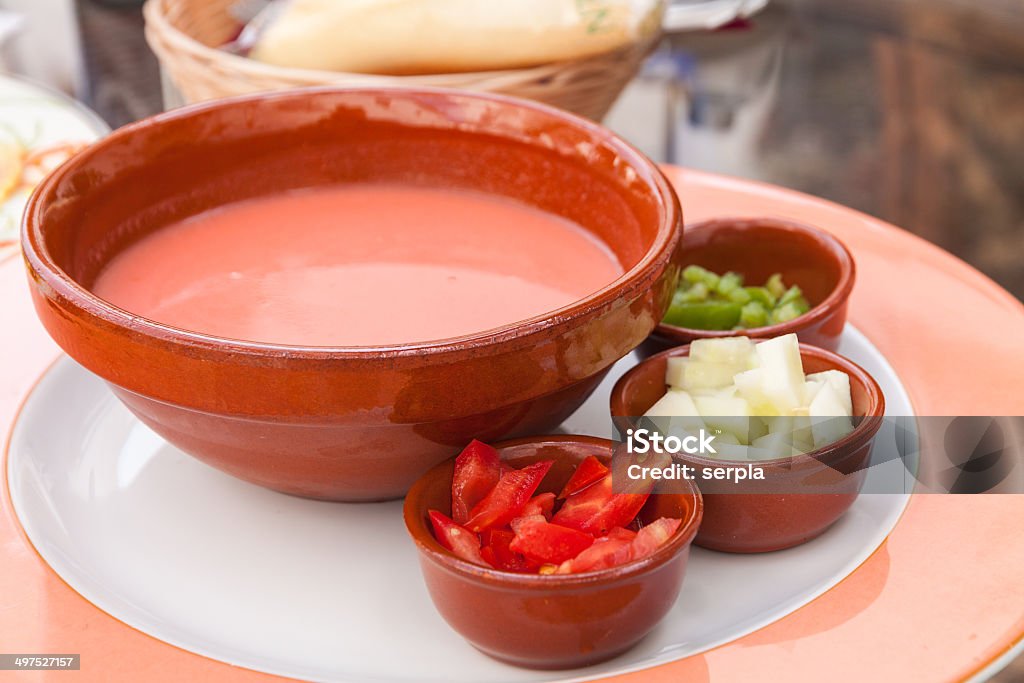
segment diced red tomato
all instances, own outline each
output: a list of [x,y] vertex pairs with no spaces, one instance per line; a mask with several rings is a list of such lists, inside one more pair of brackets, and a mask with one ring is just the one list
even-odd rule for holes
[[529,560],[544,564],[558,564],[575,557],[594,543],[593,537],[586,533],[549,523],[541,514],[527,517],[521,517],[513,520],[512,525],[515,537],[509,546],[511,550],[520,553]]
[[496,556],[494,549],[487,546],[482,546],[481,553],[482,558],[486,564],[496,569],[507,571],[511,570],[503,570],[499,565],[499,561]]
[[596,571],[650,556],[677,532],[682,520],[665,517],[643,527],[636,518],[651,492],[653,481],[625,480],[629,490],[614,493],[610,469],[592,455],[581,462],[560,495],[566,497],[557,513],[552,515],[557,497],[551,492],[534,495],[554,462],[542,461],[517,469],[501,461],[495,449],[475,440],[457,457],[452,484],[453,519],[434,509],[428,512],[437,542],[461,559],[503,571],[560,574]]
[[549,492],[536,495],[530,499],[522,509],[521,516],[543,515],[547,520],[551,520],[555,498],[555,494]]
[[612,476],[609,474],[597,482],[567,498],[561,508],[552,518],[552,522],[557,524],[589,533],[595,536],[602,536],[615,527],[625,527],[631,523],[645,503],[653,484],[652,480],[637,480],[631,493],[614,493],[612,489]]
[[599,570],[623,564],[631,560],[631,539],[621,538],[614,538],[609,535],[598,539],[590,546],[575,557],[561,563],[555,572],[559,574],[578,573]]
[[608,538],[615,540],[623,540],[632,541],[637,535],[636,531],[627,528],[619,527],[615,527],[607,534]]
[[631,543],[631,559],[634,560],[649,556],[654,553],[656,549],[662,545],[674,534],[683,520],[672,518],[661,518],[643,527],[636,534]]
[[459,525],[439,511],[431,509],[428,513],[433,527],[435,537],[441,545],[463,560],[479,564],[486,564],[481,554],[480,540],[476,534],[471,532]]
[[474,439],[456,458],[452,486],[452,517],[456,523],[465,524],[473,507],[486,496],[499,481],[501,470],[501,462],[497,451],[492,447]]
[[681,524],[681,519],[662,518],[644,527],[638,532],[619,527],[612,529],[607,536],[599,538],[588,548],[575,557],[560,564],[555,572],[559,574],[588,572],[613,567],[651,555],[675,533]]
[[472,509],[470,517],[465,526],[472,532],[481,532],[487,529],[503,527],[516,517],[520,516],[522,509],[532,496],[554,462],[547,459],[522,468],[505,473],[487,495]]
[[610,471],[596,456],[587,456],[576,468],[573,474],[558,495],[558,499],[563,499],[582,490],[601,479]]
[[518,572],[533,572],[538,568],[538,564],[527,560],[524,556],[510,549],[510,544],[516,535],[511,531],[500,529],[492,529],[482,533],[482,548],[481,552],[484,559],[495,568],[503,571]]
[[514,537],[514,532],[507,529],[490,529],[480,534],[481,546],[500,547],[507,547]]

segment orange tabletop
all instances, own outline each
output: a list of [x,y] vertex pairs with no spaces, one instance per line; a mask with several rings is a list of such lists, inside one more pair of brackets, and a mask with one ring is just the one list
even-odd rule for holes
[[[714,649],[641,672],[614,677],[615,681],[752,681],[769,673],[793,681],[854,681],[965,680],[998,664],[1022,643],[1024,632],[1024,535],[1019,533],[1019,520],[1024,518],[1024,495],[915,495],[891,535],[858,569],[820,597],[774,623]],[[1024,360],[1019,343],[1024,337],[1024,305],[962,261],[905,231],[829,202],[772,186],[675,168],[665,168],[680,195],[687,223],[711,217],[769,215],[803,221],[831,231],[846,243],[856,258],[859,276],[851,299],[850,319],[885,355],[907,387],[918,415],[1024,415],[1024,392],[1007,390],[1024,385]],[[5,477],[0,492],[0,643],[4,652],[82,653],[82,669],[74,680],[178,681],[183,680],[253,681],[275,677],[238,668],[173,647],[129,627],[93,606],[69,587],[38,557],[14,516]],[[0,421],[9,433],[22,401],[58,353],[33,314],[20,258],[12,253],[0,263]],[[24,672],[17,680],[48,680],[48,672]]]

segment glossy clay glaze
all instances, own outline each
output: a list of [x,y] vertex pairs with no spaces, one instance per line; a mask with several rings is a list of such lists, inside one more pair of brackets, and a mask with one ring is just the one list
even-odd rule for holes
[[[816,537],[825,531],[853,505],[864,483],[875,437],[881,426],[885,408],[884,396],[877,382],[857,364],[832,352],[801,343],[801,356],[805,374],[811,374],[831,370],[844,371],[850,378],[855,430],[838,441],[806,455],[752,463],[764,471],[765,480],[749,480],[738,483],[699,480],[698,485],[704,497],[704,516],[695,544],[709,549],[742,553],[764,552],[793,547]],[[611,397],[611,414],[621,428],[626,428],[666,393],[665,375],[668,358],[689,356],[689,345],[661,352],[643,361],[622,376],[613,389]],[[748,465],[749,461],[740,462],[680,453],[673,458],[698,469]]]
[[773,273],[780,273],[786,285],[800,285],[812,308],[805,314],[783,323],[737,331],[695,330],[660,322],[642,349],[643,355],[649,355],[702,338],[722,338],[740,334],[764,340],[795,332],[801,342],[833,351],[837,349],[847,317],[848,300],[855,282],[855,263],[847,248],[835,237],[821,229],[787,220],[764,217],[760,218],[723,218],[709,220],[687,226],[683,246],[683,266],[698,265],[720,274],[733,271],[744,275],[746,285],[762,285]]
[[[180,109],[122,128],[62,166],[37,189],[26,211],[23,244],[36,311],[50,334],[72,358],[108,382],[117,396],[144,422],[177,447],[237,477],[291,494],[334,500],[377,500],[401,496],[422,472],[460,450],[473,436],[486,440],[550,430],[584,402],[614,362],[641,343],[663,315],[679,273],[681,215],[675,195],[657,167],[625,143],[597,125],[550,108],[508,98],[444,91],[393,89],[316,89],[263,94]],[[291,190],[351,182],[413,183],[493,194],[522,202],[583,226],[612,250],[626,274],[575,303],[528,320],[442,342],[419,342],[370,347],[316,347],[233,341],[155,323],[108,304],[90,291],[103,268],[119,253],[157,229],[223,205]]]
[[[654,628],[673,606],[681,588],[694,535],[701,522],[703,507],[700,494],[692,483],[684,483],[688,490],[652,494],[638,516],[646,523],[667,516],[683,520],[676,533],[648,558],[596,572],[561,575],[517,574],[500,571],[463,561],[444,549],[434,538],[426,515],[431,508],[450,514],[454,460],[435,466],[412,487],[404,505],[405,524],[417,546],[425,582],[436,607],[448,624],[482,652],[516,665],[537,668],[568,668],[588,665],[614,657],[628,649]],[[594,437],[550,436],[495,444],[502,458],[518,469],[538,460],[555,460],[537,492],[559,492],[582,460],[593,454],[608,463],[615,443]]]

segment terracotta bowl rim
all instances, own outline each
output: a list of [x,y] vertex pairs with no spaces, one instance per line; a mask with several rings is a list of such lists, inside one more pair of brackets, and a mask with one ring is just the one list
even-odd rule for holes
[[[774,231],[781,235],[802,234],[808,236],[833,255],[840,271],[839,280],[829,295],[806,313],[786,322],[740,330],[703,330],[673,325],[660,321],[653,333],[664,338],[685,341],[701,338],[725,338],[740,334],[754,338],[769,338],[803,330],[829,317],[850,296],[855,282],[856,266],[852,254],[843,242],[830,233],[812,225],[788,219],[767,216],[763,217],[719,217],[685,225],[684,236],[700,235],[726,226],[742,230],[765,229]],[[687,245],[684,238],[682,244],[684,251]]]
[[[138,335],[172,343],[247,356],[304,359],[339,358],[373,360],[453,353],[472,354],[477,347],[520,341],[520,345],[529,344],[533,335],[595,317],[614,302],[647,291],[669,262],[683,234],[682,213],[676,192],[657,165],[632,145],[595,122],[545,104],[505,95],[445,88],[398,86],[319,86],[249,94],[188,105],[125,125],[78,153],[45,178],[30,195],[22,220],[21,240],[24,256],[34,276],[51,290],[46,297],[67,300],[90,316]],[[374,346],[314,346],[278,344],[234,339],[187,330],[147,319],[108,303],[75,281],[57,264],[45,246],[42,229],[43,207],[51,201],[59,184],[73,172],[86,167],[96,154],[169,122],[201,117],[207,113],[251,104],[315,98],[320,95],[391,96],[417,101],[442,97],[451,102],[481,101],[513,109],[525,109],[586,133],[593,141],[607,145],[637,173],[637,179],[647,186],[657,206],[659,225],[655,239],[639,261],[610,284],[564,307],[492,329],[447,339]]]
[[[663,544],[650,556],[614,567],[576,574],[548,575],[508,572],[472,563],[458,558],[438,543],[424,520],[426,510],[419,510],[418,500],[421,490],[440,485],[441,470],[445,469],[455,458],[451,458],[434,467],[416,481],[407,494],[403,508],[403,514],[407,530],[420,551],[437,564],[465,579],[479,581],[502,587],[539,590],[557,590],[609,583],[647,573],[666,563],[688,548],[696,536],[703,516],[704,505],[701,493],[693,481],[686,481],[688,493],[664,493],[655,495],[687,496],[692,500],[689,515],[668,541]],[[557,446],[561,444],[571,443],[604,450],[609,455],[616,442],[598,437],[570,435],[547,435],[502,441],[492,445],[501,453],[504,449],[528,444]]]
[[[835,352],[805,343],[799,343],[801,358],[814,358],[826,361],[848,374],[853,382],[859,382],[866,390],[868,397],[868,411],[851,432],[841,439],[809,453],[761,461],[734,460],[685,454],[678,456],[686,461],[708,466],[727,467],[751,465],[766,468],[766,474],[788,472],[791,464],[804,465],[825,464],[872,440],[881,427],[885,411],[885,398],[881,387],[870,373],[853,361]],[[643,366],[662,359],[689,355],[690,344],[664,350],[645,359],[622,375],[611,390],[610,407],[612,418],[639,417],[626,414],[625,386],[630,378],[640,373]]]

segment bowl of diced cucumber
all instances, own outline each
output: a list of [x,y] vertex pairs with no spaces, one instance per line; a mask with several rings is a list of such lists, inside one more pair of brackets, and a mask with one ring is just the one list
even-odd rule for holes
[[[886,408],[881,386],[863,368],[838,354],[798,342],[794,333],[757,342],[747,337],[703,339],[653,355],[626,372],[613,388],[610,405],[611,415],[620,429],[644,427],[678,439],[697,432],[713,436],[707,453],[676,453],[673,458],[690,468],[704,498],[705,512],[695,543],[703,547],[728,552],[765,552],[799,545],[823,533],[851,507],[865,482],[874,442]],[[751,473],[742,479],[725,476],[732,470]]]

